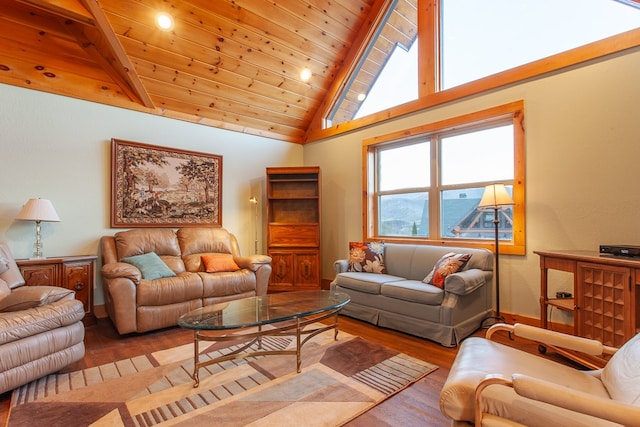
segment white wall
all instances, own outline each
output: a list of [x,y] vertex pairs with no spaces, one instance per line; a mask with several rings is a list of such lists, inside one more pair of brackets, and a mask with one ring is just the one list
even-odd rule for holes
[[[110,142],[112,138],[223,155],[222,226],[236,234],[244,254],[254,253],[254,212],[248,201],[251,195],[256,195],[263,209],[265,168],[271,166],[300,166],[304,160],[302,146],[189,123],[15,87],[0,84],[0,198],[0,240],[6,241],[17,259],[31,256],[35,233],[34,223],[14,220],[25,201],[33,197],[47,198],[52,201],[61,219],[60,223],[42,223],[42,231],[45,256],[98,254],[99,237],[121,230],[110,228]],[[104,302],[100,277],[96,275],[95,304],[100,306]],[[260,228],[260,247],[265,250],[263,232]]]
[[[363,139],[453,117],[522,99],[525,103],[526,147],[526,218],[527,236],[525,256],[501,256],[501,311],[539,317],[539,259],[533,250],[598,250],[600,244],[640,244],[640,189],[639,185],[640,138],[640,48],[630,52],[570,70],[444,106],[305,146],[304,158],[307,165],[320,165],[323,174],[322,237],[323,277],[330,280],[334,277],[333,260],[346,257],[348,241],[362,239],[362,189],[361,144]],[[561,277],[558,287],[571,290],[567,277]],[[566,318],[556,313],[554,319],[565,322]]]

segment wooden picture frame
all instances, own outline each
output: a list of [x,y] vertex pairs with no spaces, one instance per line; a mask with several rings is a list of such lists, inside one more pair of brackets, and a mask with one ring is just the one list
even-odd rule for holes
[[111,228],[209,226],[221,227],[222,218],[222,156],[120,140],[111,139]]

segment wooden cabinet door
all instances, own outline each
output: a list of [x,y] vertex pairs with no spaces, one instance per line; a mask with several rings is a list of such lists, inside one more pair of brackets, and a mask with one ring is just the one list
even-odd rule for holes
[[92,292],[90,290],[93,281],[89,279],[93,276],[92,267],[92,262],[76,262],[74,263],[65,263],[63,266],[63,272],[64,282],[62,286],[68,289],[74,290],[76,293],[75,298],[83,302],[86,314],[91,314],[91,308],[93,303],[91,299]]
[[320,289],[320,279],[319,252],[315,250],[303,251],[305,250],[283,250],[281,251],[270,251],[268,255],[272,257],[272,272],[269,285],[269,290],[277,292],[284,291]]
[[634,333],[630,320],[632,303],[631,298],[631,269],[625,267],[611,266],[579,262],[577,270],[577,296],[578,306],[577,315],[578,335],[599,341],[606,345],[618,347],[625,343]]
[[60,286],[60,280],[58,268],[57,264],[48,264],[50,265],[19,266],[22,275],[25,280],[26,285],[36,286],[34,285],[45,286]]
[[269,255],[272,259],[272,273],[270,277],[269,289],[278,291],[292,288],[294,281],[294,266],[293,253],[285,251],[270,251]]
[[294,255],[295,277],[296,288],[320,289],[319,260],[319,256],[317,251],[307,251],[309,252],[299,251]]

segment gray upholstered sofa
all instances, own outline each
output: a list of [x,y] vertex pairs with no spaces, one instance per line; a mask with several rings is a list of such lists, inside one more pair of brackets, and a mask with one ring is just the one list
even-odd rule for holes
[[[492,314],[493,253],[488,250],[458,247],[399,244],[384,244],[384,254],[385,274],[368,272],[348,271],[348,259],[338,260],[333,264],[337,274],[330,287],[351,295],[351,302],[341,310],[342,314],[378,325],[435,341],[444,346],[455,346],[464,338],[479,328],[483,320]],[[442,289],[423,281],[443,255],[450,252],[472,255],[461,271],[446,276]]]

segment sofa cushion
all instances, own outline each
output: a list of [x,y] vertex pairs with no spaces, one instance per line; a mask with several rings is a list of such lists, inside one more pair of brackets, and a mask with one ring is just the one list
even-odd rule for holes
[[380,294],[380,286],[385,283],[400,281],[404,281],[405,279],[401,277],[384,274],[373,274],[358,272],[346,272],[344,273],[340,273],[336,278],[336,283],[344,288],[351,289],[374,294]]
[[116,233],[114,236],[117,253],[121,261],[122,258],[154,252],[159,255],[180,256],[181,254],[176,233],[170,229],[143,229],[141,230],[130,230]]
[[65,288],[50,286],[24,286],[16,289],[0,301],[0,311],[7,312],[23,310],[38,307],[58,301],[74,293],[73,291]]
[[223,272],[212,274],[203,272],[198,273],[203,283],[203,297],[206,301],[209,298],[230,296],[253,292],[255,295],[256,285],[256,276],[249,269],[243,269],[233,272]]
[[602,381],[612,398],[612,399],[623,402],[628,404],[640,406],[640,372],[638,369],[638,364],[640,360],[640,332],[620,348],[611,358],[603,370],[601,375]]
[[431,285],[426,285],[420,281],[408,280],[404,280],[382,284],[380,293],[385,296],[417,303],[431,305],[439,305],[442,303],[444,296],[444,292],[441,288]]
[[[234,250],[231,235],[226,229],[213,227],[189,227],[187,228],[182,228],[177,231],[177,236],[183,257],[194,254],[213,253],[224,253],[233,254]],[[188,271],[194,271],[188,268],[187,268]]]
[[203,286],[202,281],[196,273],[185,272],[171,277],[160,278],[155,280],[141,280],[136,289],[136,302],[138,307],[149,306],[160,306],[183,303],[188,301],[201,299],[203,295]]
[[169,277],[173,277],[176,275],[155,252],[150,252],[145,254],[122,258],[120,261],[133,265],[139,269],[144,280],[152,280]]
[[441,257],[436,263],[430,273],[425,278],[422,282],[442,288],[444,287],[444,282],[448,275],[461,271],[471,258],[471,254],[457,254],[453,252],[449,252]]
[[384,243],[380,242],[350,242],[349,245],[348,271],[353,272],[386,273],[384,262]]
[[236,263],[233,258],[232,254],[209,254],[201,256],[204,265],[206,273],[227,272],[233,272],[239,270],[240,268]]

